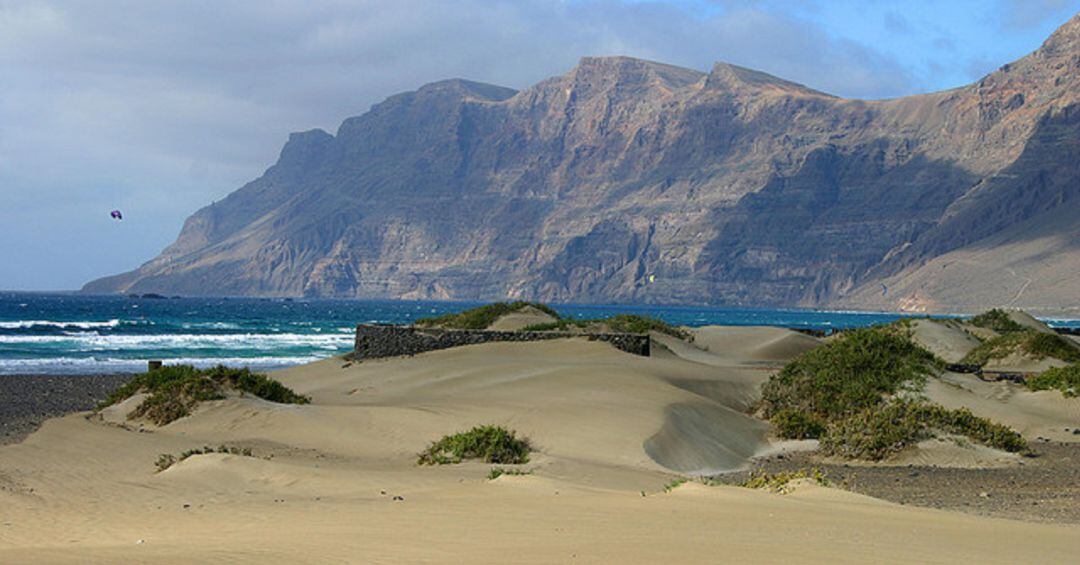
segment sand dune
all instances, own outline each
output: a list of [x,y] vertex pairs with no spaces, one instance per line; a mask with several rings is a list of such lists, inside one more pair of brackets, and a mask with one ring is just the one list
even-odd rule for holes
[[930,379],[925,393],[931,400],[948,408],[967,408],[977,415],[986,417],[1014,428],[1031,441],[1043,438],[1067,442],[1080,441],[1080,435],[1073,434],[1072,430],[1080,427],[1080,398],[1066,398],[1057,390],[1032,392],[1021,386],[1007,382],[985,382],[972,375],[946,373],[940,378]]
[[557,321],[554,317],[539,309],[532,306],[526,306],[518,310],[504,315],[500,317],[487,328],[491,330],[508,331],[517,331],[529,326],[549,323]]
[[821,340],[805,334],[782,328],[770,327],[739,327],[705,326],[691,329],[695,345],[719,358],[740,363],[751,361],[785,362],[821,344]]
[[977,339],[961,329],[928,319],[917,319],[911,321],[912,340],[922,347],[948,363],[957,363],[972,350],[982,343]]
[[[137,431],[121,418],[75,415],[50,421],[23,443],[0,448],[0,562],[471,562],[475,563],[779,561],[818,562],[1019,562],[1038,554],[1040,562],[1070,562],[1080,550],[1077,527],[1015,522],[898,506],[842,491],[809,486],[785,496],[740,488],[689,484],[664,492],[676,472],[691,474],[737,468],[753,455],[771,450],[765,425],[745,414],[767,374],[761,358],[812,345],[783,331],[717,329],[700,332],[709,349],[676,345],[652,358],[641,358],[586,339],[477,345],[401,358],[350,364],[332,359],[279,372],[274,376],[314,400],[310,405],[279,405],[248,397],[206,402],[191,416],[154,430]],[[483,423],[503,424],[532,439],[538,450],[524,467],[532,474],[485,479],[490,466],[476,463],[430,467],[416,465],[416,452],[440,436]],[[159,454],[221,444],[250,448],[255,456],[215,454],[193,456],[159,473],[154,464]]]

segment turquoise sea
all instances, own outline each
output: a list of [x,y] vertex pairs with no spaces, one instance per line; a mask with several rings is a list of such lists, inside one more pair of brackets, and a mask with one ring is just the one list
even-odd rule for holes
[[[348,351],[352,347],[353,329],[358,322],[407,323],[415,319],[474,307],[479,303],[294,299],[188,298],[161,299],[63,294],[0,292],[0,374],[82,374],[144,371],[147,359],[160,359],[168,363],[190,363],[201,366],[220,363],[268,369],[309,362]],[[872,325],[897,319],[897,314],[788,310],[640,306],[552,305],[563,315],[581,318],[605,317],[615,313],[635,313],[653,316],[677,325],[767,325],[828,330]],[[1080,326],[1080,320],[1048,320],[1055,325]]]

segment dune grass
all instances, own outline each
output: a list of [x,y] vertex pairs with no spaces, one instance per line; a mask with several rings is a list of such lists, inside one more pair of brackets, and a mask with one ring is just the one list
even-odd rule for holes
[[967,409],[950,410],[921,400],[893,398],[879,406],[868,408],[831,424],[820,438],[820,447],[823,453],[851,459],[881,460],[911,445],[936,436],[938,432],[964,436],[981,444],[1011,452],[1027,453],[1029,447],[1020,434],[1005,426],[974,415]]
[[228,454],[250,457],[254,456],[252,450],[249,448],[228,447],[224,445],[220,445],[216,449],[209,446],[187,450],[183,452],[178,456],[174,456],[170,454],[160,454],[155,464],[158,472],[164,471],[175,464],[185,460],[191,456],[198,455],[215,453]]
[[122,387],[115,391],[99,405],[99,409],[115,404],[142,392],[150,395],[128,415],[129,420],[144,417],[159,425],[165,425],[190,414],[200,402],[225,398],[227,391],[232,390],[253,395],[275,403],[304,404],[310,402],[310,398],[296,393],[287,387],[263,374],[255,373],[246,368],[230,368],[221,365],[207,369],[198,369],[189,365],[170,365],[138,375]]
[[820,429],[823,425],[881,403],[884,395],[892,395],[904,389],[920,389],[927,377],[937,369],[937,363],[932,354],[914,344],[905,334],[892,328],[878,327],[845,331],[835,340],[804,353],[789,363],[762,387],[762,403],[765,416],[771,419],[779,413],[783,419],[798,420],[798,426],[790,426],[796,430]]
[[1060,390],[1065,397],[1075,397],[1080,396],[1080,362],[1064,367],[1051,368],[1025,381],[1029,389],[1036,391],[1045,390]]
[[589,319],[561,319],[555,322],[536,324],[523,328],[522,331],[568,331],[574,329],[584,330],[591,326],[606,326],[609,331],[615,333],[629,333],[642,334],[654,331],[667,334],[685,340],[691,336],[686,332],[661,320],[652,317],[632,314],[618,314],[607,318]]
[[498,426],[486,425],[475,427],[468,431],[446,436],[432,444],[418,455],[418,464],[425,465],[456,464],[468,459],[479,459],[487,463],[498,464],[523,464],[528,462],[532,448],[528,439],[516,437],[516,433]]
[[1015,353],[1022,353],[1034,359],[1039,360],[1049,357],[1055,358],[1070,363],[1080,362],[1080,348],[1075,347],[1060,335],[1028,329],[1004,334],[984,342],[969,352],[960,362],[966,364],[985,365],[991,360],[1004,358]]
[[975,326],[990,329],[1002,333],[1021,331],[1025,329],[1024,326],[1016,322],[1009,317],[1008,313],[1003,310],[996,308],[970,318],[969,323]]
[[753,471],[748,478],[739,485],[745,488],[769,490],[773,492],[782,493],[787,493],[789,483],[796,480],[807,479],[821,486],[827,486],[831,485],[826,473],[816,468],[810,469],[801,469],[793,471],[783,471],[775,473],[769,473],[762,470]]
[[524,301],[517,301],[513,302],[499,302],[486,305],[456,313],[447,314],[435,317],[423,318],[417,320],[413,323],[418,326],[447,328],[448,329],[466,329],[479,330],[486,329],[502,316],[515,312],[531,306],[549,315],[557,320],[561,318],[555,310],[544,304]]
[[524,476],[532,474],[532,470],[527,470],[507,468],[492,467],[489,472],[487,478],[490,480],[494,480],[504,475],[511,476]]
[[1019,434],[1004,426],[976,416],[966,410],[949,410],[926,401],[920,394],[927,379],[942,366],[930,353],[914,344],[903,324],[845,331],[836,340],[800,355],[767,381],[762,389],[761,412],[775,426],[777,434],[787,439],[819,439],[823,453],[854,459],[879,460],[938,433],[962,435],[985,445],[1014,452],[1026,452],[1027,444]]

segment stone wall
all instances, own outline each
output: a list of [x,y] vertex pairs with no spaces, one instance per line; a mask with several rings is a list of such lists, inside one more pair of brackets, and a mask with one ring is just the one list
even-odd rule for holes
[[579,337],[606,342],[623,351],[642,356],[650,356],[650,340],[648,335],[619,333],[576,334],[568,332],[545,331],[541,332],[531,331],[454,330],[383,324],[362,324],[357,326],[353,359],[368,359],[408,355],[466,345],[494,342],[522,342]]

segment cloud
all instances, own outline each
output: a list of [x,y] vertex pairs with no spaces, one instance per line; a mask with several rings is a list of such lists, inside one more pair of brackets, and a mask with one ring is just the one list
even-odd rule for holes
[[[342,119],[358,114],[388,95],[447,77],[463,77],[520,88],[571,68],[581,56],[625,54],[707,70],[716,59],[756,68],[835,94],[862,98],[910,93],[916,83],[904,66],[864,45],[834,37],[819,26],[756,2],[729,4],[720,10],[698,11],[679,4],[606,0],[424,0],[211,2],[204,0],[132,0],[92,1],[0,0],[0,183],[0,239],[34,241],[34,246],[0,246],[0,262],[22,266],[0,276],[0,288],[73,288],[92,277],[134,267],[172,241],[186,215],[255,177],[274,160],[288,132],[320,127],[333,132]],[[118,206],[128,213],[122,228],[108,222],[107,211]],[[85,261],[90,249],[98,259]]]

